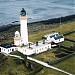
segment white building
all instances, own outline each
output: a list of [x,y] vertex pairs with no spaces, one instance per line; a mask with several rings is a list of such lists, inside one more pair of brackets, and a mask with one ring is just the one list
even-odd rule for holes
[[34,44],[29,43],[28,40],[28,36],[27,23],[27,19],[26,12],[23,8],[20,15],[20,25],[21,23],[20,28],[20,34],[17,30],[15,33],[14,41],[14,45],[9,44],[5,44],[0,46],[0,52],[9,53],[13,51],[17,51],[16,50],[26,55],[38,54],[42,52],[44,52],[51,49],[51,42],[59,43],[60,42],[64,41],[64,37],[61,35],[57,33],[47,34],[49,35],[45,35],[43,36],[47,39],[46,40],[42,40],[37,42]]
[[3,52],[8,54],[9,53],[13,51],[19,50],[18,49],[15,45],[9,44],[4,44],[0,46],[0,52]]
[[22,44],[22,38],[21,40],[20,34],[17,30],[15,33],[14,41],[14,45],[19,46],[23,45]]
[[58,33],[59,32],[55,32],[50,34],[44,35],[44,36],[48,42],[50,42],[59,43],[64,41],[64,36]]
[[39,54],[40,53],[51,49],[51,43],[44,43],[44,45],[42,41],[38,41],[40,42],[36,42],[36,43],[29,46],[21,47],[19,47],[19,50],[17,50],[26,55]]
[[51,49],[51,43],[46,43],[48,42],[43,43],[43,41],[38,41],[40,42],[36,42],[35,44],[24,46],[18,46],[16,47],[15,45],[7,44],[1,45],[0,50],[0,52],[8,53],[7,54],[12,52],[13,51],[18,51],[26,55],[38,54],[42,52],[44,52]]

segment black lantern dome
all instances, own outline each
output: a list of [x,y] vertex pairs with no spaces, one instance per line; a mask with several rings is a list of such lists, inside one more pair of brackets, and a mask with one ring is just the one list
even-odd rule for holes
[[22,16],[26,16],[26,10],[25,12],[24,8],[22,8],[20,16],[21,15]]

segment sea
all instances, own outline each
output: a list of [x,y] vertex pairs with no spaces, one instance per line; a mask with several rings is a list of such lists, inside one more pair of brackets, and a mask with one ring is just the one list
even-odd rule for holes
[[70,15],[74,15],[75,13],[75,0],[0,0],[0,26],[11,24],[19,24],[20,20],[19,21],[20,13],[20,12],[23,7],[26,11],[28,19],[28,23],[33,22],[44,20],[55,18],[62,17]]

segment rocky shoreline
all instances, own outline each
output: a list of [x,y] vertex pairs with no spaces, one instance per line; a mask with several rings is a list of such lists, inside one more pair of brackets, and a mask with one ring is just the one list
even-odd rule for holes
[[[75,15],[69,15],[69,16],[65,16],[65,17],[53,18],[53,19],[43,20],[44,21],[32,22],[32,23],[28,23],[28,27],[30,27],[33,28],[34,32],[35,30],[34,29],[36,29],[36,31],[39,30],[38,28],[39,25],[44,25],[43,27],[45,28],[47,28],[48,26],[51,26],[52,27],[55,23],[56,25],[59,24],[61,22],[62,24],[64,22],[75,20]],[[0,32],[2,32],[10,29],[10,28],[16,27],[16,26],[20,26],[20,24],[17,24],[15,25],[15,24],[8,24],[8,25],[4,25],[0,27]],[[41,26],[40,28],[44,29]],[[30,26],[30,25],[32,25]],[[49,25],[47,26],[47,25]],[[38,26],[37,25],[38,25]],[[32,26],[32,27],[31,26]]]

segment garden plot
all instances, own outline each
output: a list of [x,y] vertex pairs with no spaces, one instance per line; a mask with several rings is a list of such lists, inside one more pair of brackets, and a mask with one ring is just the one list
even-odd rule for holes
[[74,46],[73,45],[75,44],[74,42],[66,41],[66,40],[60,44],[68,47]]

